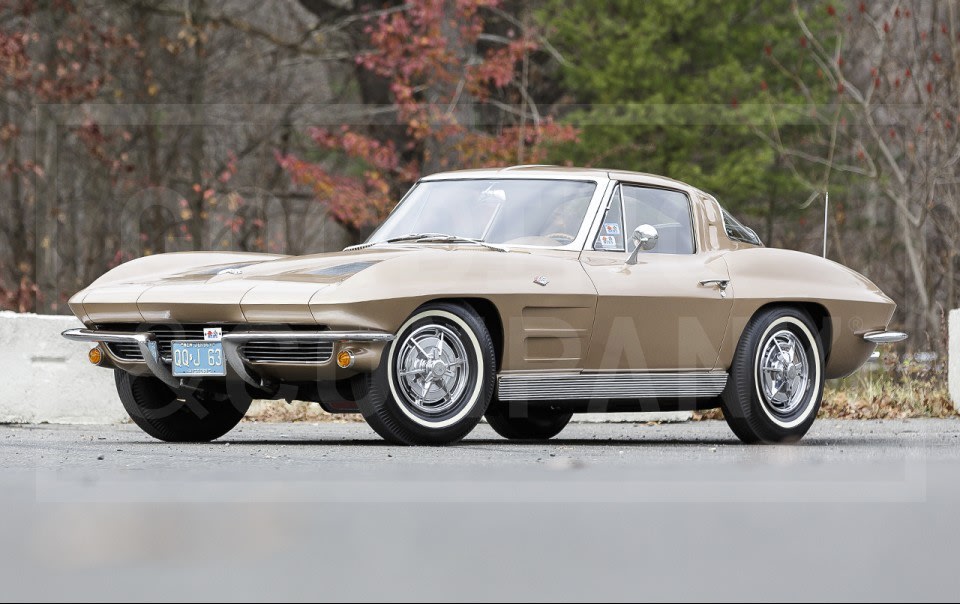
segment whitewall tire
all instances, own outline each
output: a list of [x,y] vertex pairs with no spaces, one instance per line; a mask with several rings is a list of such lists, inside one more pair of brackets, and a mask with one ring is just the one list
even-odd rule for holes
[[493,393],[495,380],[495,353],[491,337],[481,318],[469,306],[447,303],[432,303],[419,308],[399,329],[395,338],[385,350],[378,369],[371,374],[360,376],[354,382],[358,405],[367,423],[385,439],[396,444],[421,445],[440,445],[458,441],[472,430],[486,411]]
[[780,443],[797,441],[809,430],[821,405],[824,383],[824,348],[818,331],[807,313],[799,308],[779,306],[762,310],[753,317],[743,333],[734,356],[727,385],[721,397],[723,414],[729,426],[742,441],[749,443]]

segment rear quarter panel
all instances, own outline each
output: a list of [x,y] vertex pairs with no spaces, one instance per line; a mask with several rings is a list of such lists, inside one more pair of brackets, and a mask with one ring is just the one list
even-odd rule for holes
[[843,377],[862,366],[876,346],[862,339],[862,333],[886,329],[897,306],[865,277],[842,265],[819,257],[794,251],[766,248],[749,248],[730,252],[724,256],[732,279],[730,287],[734,300],[731,318],[720,354],[720,366],[727,368],[731,365],[740,336],[749,321],[761,307],[773,304],[796,303],[822,306],[829,318],[820,335],[830,342],[826,365],[826,378]]

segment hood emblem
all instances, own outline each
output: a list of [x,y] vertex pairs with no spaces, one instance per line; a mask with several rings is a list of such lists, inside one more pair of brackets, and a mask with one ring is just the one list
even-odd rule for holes
[[227,268],[217,272],[217,275],[243,275],[243,270],[239,268]]
[[546,286],[549,282],[548,278],[544,276],[538,276],[534,278],[533,282],[538,285],[542,286]]

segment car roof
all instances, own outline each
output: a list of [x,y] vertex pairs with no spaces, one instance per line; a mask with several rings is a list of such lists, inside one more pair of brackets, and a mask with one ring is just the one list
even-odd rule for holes
[[667,187],[673,187],[694,188],[686,183],[658,175],[632,171],[559,166],[553,165],[517,165],[508,167],[460,170],[437,173],[422,177],[422,181],[517,177],[549,179],[553,178],[574,179],[610,179],[631,181]]

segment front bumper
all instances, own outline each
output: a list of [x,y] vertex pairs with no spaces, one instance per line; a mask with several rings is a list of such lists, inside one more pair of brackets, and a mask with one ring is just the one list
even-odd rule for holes
[[[258,389],[266,389],[271,385],[255,372],[244,359],[240,349],[245,343],[269,341],[306,343],[331,342],[342,344],[356,343],[361,344],[387,343],[394,339],[394,335],[386,332],[358,331],[277,332],[263,331],[248,331],[222,334],[224,356],[231,371],[245,382]],[[161,357],[155,334],[148,332],[134,332],[100,331],[77,328],[64,331],[61,335],[69,340],[108,344],[134,344],[139,348],[143,361],[149,372],[169,386],[176,388],[188,387],[186,383],[180,378],[174,376]]]
[[875,331],[866,333],[862,336],[866,341],[877,344],[892,343],[899,342],[907,339],[908,335],[904,332],[892,331]]

